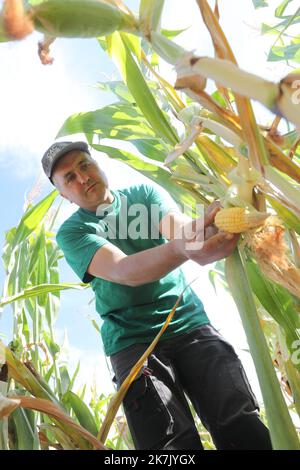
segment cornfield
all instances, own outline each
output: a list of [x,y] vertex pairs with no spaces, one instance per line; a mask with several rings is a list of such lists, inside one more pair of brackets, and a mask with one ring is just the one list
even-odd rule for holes
[[[135,15],[122,0],[31,0],[27,2],[7,0],[0,17],[0,42],[21,40],[35,30],[45,34],[44,41],[39,44],[39,54],[43,65],[52,64],[51,44],[62,37],[75,38],[96,37],[100,46],[111,58],[120,72],[121,80],[102,83],[99,87],[116,95],[118,101],[95,111],[85,112],[67,118],[58,132],[57,138],[82,132],[92,148],[126,164],[163,186],[177,202],[191,206],[196,202],[207,205],[220,198],[223,208],[223,228],[241,233],[240,245],[224,264],[227,284],[238,308],[256,370],[263,398],[266,417],[274,449],[300,449],[299,434],[294,416],[300,417],[300,213],[299,207],[300,163],[300,76],[296,69],[276,83],[240,69],[222,27],[218,2],[212,8],[207,0],[194,0],[214,46],[215,57],[201,57],[177,44],[179,33],[161,29],[164,0],[140,0],[139,11]],[[67,368],[57,366],[59,348],[52,329],[59,311],[59,292],[66,289],[87,289],[87,285],[60,283],[57,262],[62,255],[55,244],[53,230],[56,213],[48,214],[58,193],[54,191],[37,204],[29,206],[18,226],[7,232],[3,256],[7,276],[0,307],[12,304],[14,321],[13,341],[7,346],[1,343],[0,443],[2,448],[46,448],[81,449],[130,448],[132,444],[125,425],[121,418],[114,420],[118,426],[117,435],[111,437],[109,431],[122,399],[143,362],[139,361],[122,389],[110,400],[93,396],[92,409],[73,390],[75,376],[70,377]],[[275,12],[278,22],[274,27],[264,25],[264,33],[277,35],[268,60],[284,60],[292,67],[299,59],[299,38],[288,33],[300,21],[300,11],[294,0],[278,4]],[[275,114],[272,124],[259,125],[251,100],[255,100]],[[164,61],[176,68],[177,80],[170,84],[160,73],[159,64]],[[113,144],[117,140],[125,140],[135,145],[136,153],[122,150]],[[213,81],[214,91],[208,92],[207,80]],[[263,7],[265,2],[253,1],[254,7]],[[110,140],[111,145],[102,145],[103,138]],[[178,128],[185,129],[181,136]],[[289,7],[295,10],[287,14]]]

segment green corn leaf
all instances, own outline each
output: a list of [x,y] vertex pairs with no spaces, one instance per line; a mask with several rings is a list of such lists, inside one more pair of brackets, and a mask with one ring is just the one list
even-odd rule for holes
[[[1,421],[0,419],[0,450],[8,450],[8,420],[6,420],[2,419]],[[3,359],[0,363],[1,364],[1,368],[0,370],[1,374],[0,379],[0,396],[4,396],[5,398],[7,395],[8,387],[7,378],[4,376],[6,375],[3,371],[2,367],[3,363]],[[0,350],[0,360],[4,358],[1,358],[1,348]]]
[[45,2],[49,0],[28,0],[28,4],[32,6],[36,6],[37,5]]
[[148,158],[155,161],[164,162],[169,150],[165,144],[159,139],[154,139],[151,138],[147,139],[130,139],[130,141],[136,148],[139,152]]
[[113,93],[120,100],[129,103],[134,103],[134,98],[133,98],[125,84],[121,81],[108,81],[106,82],[97,82],[97,83],[96,87],[103,91]]
[[0,359],[4,361],[4,357],[7,364],[9,372],[9,377],[14,379],[15,381],[24,386],[25,389],[33,395],[42,398],[49,399],[55,403],[58,404],[57,400],[46,381],[42,378],[33,374],[14,354],[8,347],[7,348],[1,340],[0,342]]
[[284,18],[284,13],[287,7],[293,0],[283,0],[276,9],[275,12],[275,16],[279,18]]
[[135,61],[128,45],[128,39],[125,33],[115,33],[107,38],[108,48],[109,53],[118,66],[124,81],[128,87],[138,106],[155,133],[159,136],[163,137],[168,142],[174,145],[177,143],[178,139],[176,133],[172,128],[156,102],[136,62]]
[[11,254],[7,268],[7,276],[5,284],[4,293],[5,296],[10,296],[14,294],[19,290],[25,287],[27,283],[27,273],[23,266],[27,266],[28,253],[28,245],[26,240],[23,240],[19,245],[15,245],[12,250]]
[[[48,265],[49,281],[50,284],[59,284],[60,279],[59,277],[58,260],[62,255],[61,251],[57,245],[53,241],[48,239],[46,244],[47,250]],[[47,323],[51,332],[59,312],[60,304],[60,291],[49,293],[47,296],[46,311],[45,311]]]
[[[140,37],[131,34],[127,34],[123,33],[123,42],[127,45],[128,49],[133,55],[137,61],[138,65],[141,66],[142,54],[142,46]],[[147,79],[147,86],[150,83]],[[155,81],[154,84],[156,84]],[[108,51],[109,53],[109,48]]]
[[[71,438],[68,437],[65,432],[58,427],[53,424],[45,424],[41,424],[41,429],[46,431],[50,436],[50,442],[52,441],[53,442],[57,441],[61,447],[65,450],[77,450],[76,445],[72,442]],[[44,415],[44,420],[48,419],[50,423],[51,423],[51,420],[46,416],[48,415]]]
[[183,191],[181,184],[170,179],[170,173],[162,168],[153,164],[144,161],[140,158],[128,152],[115,148],[102,145],[96,145],[92,145],[96,150],[104,152],[110,157],[123,162],[166,189],[176,202],[182,205],[186,205],[188,207],[195,207],[195,203],[200,202],[200,199],[198,193],[192,189]]
[[277,26],[274,26],[266,24],[267,23],[262,23],[261,28],[261,34],[279,35],[281,30],[277,29]]
[[37,428],[32,426],[29,419],[29,413],[32,413],[32,410],[16,409],[12,414],[10,418],[13,421],[15,433],[17,440],[16,450],[39,450],[39,441],[37,433]]
[[60,348],[58,344],[52,339],[50,335],[47,331],[43,331],[43,338],[50,353],[53,358],[60,352]]
[[292,60],[295,62],[300,62],[300,44],[292,44],[288,45],[278,46],[273,46],[270,51],[268,57],[268,61],[279,61],[284,60],[289,61],[287,60]]
[[260,326],[256,309],[248,278],[245,269],[245,264],[237,249],[226,261],[225,266],[227,279],[230,289],[239,311],[250,349],[251,355],[253,359],[263,397],[273,448],[275,450],[295,450],[300,449],[300,444],[285,402],[282,395],[279,384],[270,356],[267,344]]
[[[295,359],[293,362],[293,357],[292,355],[292,359],[288,359],[285,364],[285,367],[287,374],[288,381],[292,391],[293,395],[294,404],[298,414],[300,417],[300,375],[295,366]],[[298,365],[300,361],[299,358],[299,346],[298,348],[298,353],[296,352],[297,356],[296,359]]]
[[130,139],[149,137],[155,138],[155,134],[137,107],[132,104],[119,102],[105,107],[96,111],[76,114],[68,118],[59,131],[57,138],[78,133],[92,134],[96,134],[103,138],[109,138],[121,140],[132,140]]
[[3,248],[2,258],[4,265],[5,270],[8,271],[8,266],[12,251],[13,251],[13,240],[14,240],[17,228],[13,226],[13,228],[5,232],[5,244]]
[[92,320],[91,322],[96,331],[100,334],[101,334],[101,329],[96,321],[97,320],[92,319]]
[[254,6],[255,9],[266,7],[268,7],[268,3],[264,0],[252,0],[252,2]]
[[277,214],[282,220],[288,228],[294,230],[300,235],[300,221],[298,217],[292,212],[281,204],[276,200],[268,196],[266,198],[270,203],[271,205],[275,210]]
[[51,367],[50,366],[48,370],[45,374],[44,372],[44,378],[47,383],[48,383],[52,376],[54,371],[54,364],[52,364]]
[[273,26],[264,24],[262,26],[262,30],[269,33],[274,33],[275,31],[277,35],[281,32],[281,33],[286,30],[289,26],[297,24],[300,22],[300,9],[298,9],[294,15],[287,16],[284,20]]
[[167,38],[172,39],[178,36],[182,33],[188,30],[190,28],[178,29],[180,30],[175,30],[163,29],[162,27],[161,31],[161,35],[162,34],[167,37]]
[[26,344],[29,344],[30,342],[30,331],[26,315],[25,310],[26,309],[22,309],[22,333],[26,341]]
[[37,204],[33,207],[29,208],[23,216],[18,226],[15,234],[14,239],[12,244],[15,245],[27,237],[36,229],[43,219],[47,213],[49,209],[53,203],[58,194],[58,190],[54,190],[43,199]]
[[65,122],[59,132],[58,137],[66,135],[75,134],[81,132],[86,134],[92,132],[99,137],[120,140],[126,140],[131,142],[144,155],[154,160],[164,162],[169,149],[161,139],[155,137],[153,131],[149,126],[136,106],[126,103],[119,102],[105,107],[99,110],[92,112],[82,113],[69,117]]
[[[32,256],[38,260],[36,267],[36,284],[40,284],[39,285],[48,283],[48,265],[46,245],[46,238],[44,226],[42,226],[38,239],[39,238],[37,245],[36,245]],[[43,294],[36,299],[41,306],[45,307],[47,300],[47,294]]]
[[80,369],[80,361],[78,361],[76,368],[70,382],[69,389],[72,390],[75,381],[77,376]]
[[36,285],[32,287],[29,287],[18,293],[10,297],[6,298],[2,298],[0,302],[0,307],[2,307],[18,300],[23,300],[45,294],[57,292],[62,290],[75,289],[83,289],[89,287],[83,283],[62,283],[60,284],[48,284]]
[[289,209],[297,216],[299,217],[300,211],[298,210],[299,200],[299,192],[298,185],[292,184],[290,179],[284,174],[279,171],[275,168],[269,165],[264,166],[265,175],[266,179],[278,190],[285,196],[287,204],[290,203]]
[[[54,411],[54,416],[59,414],[61,418],[50,418],[76,443],[82,449],[90,448],[90,445],[86,440],[85,430],[74,425],[73,421],[62,411],[62,407],[44,379],[35,376],[22,362],[18,360],[12,352],[0,341],[0,359],[2,355],[5,358],[9,372],[9,376],[20,384],[35,397],[43,398],[42,402],[43,408],[49,408],[50,414]],[[38,399],[36,404],[40,403]],[[89,442],[91,441],[88,437]],[[32,401],[35,401],[31,398]]]
[[64,365],[59,367],[60,378],[61,384],[61,388],[62,394],[66,394],[69,391],[71,382],[67,367]]
[[63,402],[68,404],[74,412],[81,426],[83,427],[96,437],[97,435],[97,426],[92,414],[87,406],[75,393],[69,391],[63,395]]

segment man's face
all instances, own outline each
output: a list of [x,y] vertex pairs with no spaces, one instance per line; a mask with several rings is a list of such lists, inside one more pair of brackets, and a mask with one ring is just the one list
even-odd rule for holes
[[99,204],[106,202],[107,196],[109,192],[108,187],[108,182],[105,174],[100,169],[98,165],[91,157],[88,153],[78,150],[74,150],[63,156],[58,162],[54,169],[52,176],[52,180],[62,196],[70,201],[87,210],[96,211]]

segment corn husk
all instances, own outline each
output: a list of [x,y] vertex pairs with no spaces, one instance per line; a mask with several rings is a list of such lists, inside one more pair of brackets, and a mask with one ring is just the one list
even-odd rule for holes
[[296,267],[292,260],[288,254],[288,248],[284,239],[285,230],[277,217],[270,217],[261,229],[250,234],[246,235],[246,240],[251,249],[258,264],[266,277],[284,287],[291,293],[300,299],[300,269]]
[[134,17],[114,5],[102,0],[85,0],[83,3],[82,0],[48,0],[37,5],[32,8],[31,15],[36,30],[53,37],[96,37],[110,34],[117,30],[134,32],[136,28],[136,21]]

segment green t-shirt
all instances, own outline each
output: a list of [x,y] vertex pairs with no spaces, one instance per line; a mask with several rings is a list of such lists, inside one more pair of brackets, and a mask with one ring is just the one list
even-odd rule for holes
[[[151,185],[141,184],[112,192],[115,197],[112,204],[104,204],[99,207],[96,213],[80,208],[63,223],[57,234],[57,241],[68,263],[83,282],[90,282],[95,294],[97,311],[103,320],[101,333],[106,355],[111,355],[135,343],[151,342],[159,331],[179,296],[187,284],[186,280],[180,268],[175,269],[159,280],[136,287],[132,287],[96,278],[86,272],[95,252],[106,243],[112,243],[128,255],[166,243],[168,242],[158,231],[159,222],[163,216],[172,210],[179,210],[175,203],[164,190],[158,190]],[[202,303],[190,287],[185,292],[172,320],[162,337],[161,340],[186,332],[200,325],[209,323]]]

